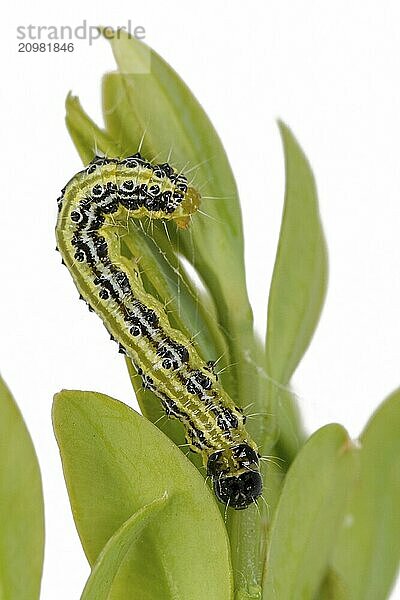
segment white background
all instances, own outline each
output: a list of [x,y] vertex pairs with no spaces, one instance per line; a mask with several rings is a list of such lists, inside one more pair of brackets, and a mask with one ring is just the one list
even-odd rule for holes
[[[36,447],[42,471],[46,504],[47,542],[42,598],[78,599],[89,571],[73,525],[50,420],[52,394],[64,387],[98,390],[135,405],[124,363],[98,321],[77,299],[77,293],[53,246],[58,191],[81,165],[64,126],[64,99],[69,89],[78,94],[89,113],[101,121],[99,85],[102,73],[115,67],[107,42],[77,42],[75,54],[17,54],[17,25],[79,25],[85,17],[90,24],[125,25],[128,18],[147,29],[146,41],[172,64],[202,102],[222,138],[236,175],[243,203],[249,288],[259,330],[264,332],[268,290],[280,222],[284,184],[282,151],[275,119],[280,116],[290,125],[309,157],[317,179],[322,215],[330,253],[330,282],[325,310],[311,347],[293,379],[309,431],[333,420],[343,423],[355,438],[378,403],[399,384],[400,296],[400,84],[400,4],[395,1],[255,1],[246,3],[204,0],[200,3],[155,0],[146,4],[129,1],[68,3],[8,3],[8,17],[2,20],[1,143],[2,178],[0,232],[1,331],[0,346],[0,369],[20,405]],[[248,158],[258,174],[257,179],[249,177]]]

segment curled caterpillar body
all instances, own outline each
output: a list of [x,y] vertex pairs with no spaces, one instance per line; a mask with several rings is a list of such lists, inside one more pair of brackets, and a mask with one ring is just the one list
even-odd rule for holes
[[170,164],[152,164],[136,154],[124,159],[95,158],[88,166],[69,181],[58,200],[59,214],[56,228],[57,246],[81,295],[103,321],[112,338],[118,342],[120,350],[130,358],[145,386],[158,396],[167,415],[177,419],[185,426],[187,443],[192,450],[201,454],[219,500],[236,509],[244,509],[260,496],[262,488],[257,447],[246,432],[244,415],[219,384],[216,376],[181,332],[172,328],[161,303],[146,291],[126,258],[120,254],[119,242],[115,235],[115,223],[126,223],[128,217],[173,220],[180,229],[187,227],[200,202],[200,196],[194,188],[189,187],[185,176],[174,172]]

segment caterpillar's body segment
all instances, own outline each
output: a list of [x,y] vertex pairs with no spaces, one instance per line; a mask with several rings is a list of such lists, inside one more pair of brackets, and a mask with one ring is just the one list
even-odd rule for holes
[[179,228],[187,227],[191,215],[197,210],[200,200],[198,192],[187,185],[187,179],[181,174],[176,174],[168,164],[158,165],[149,163],[137,154],[122,160],[96,157],[86,168],[73,177],[64,189],[59,200],[59,215],[56,229],[57,245],[81,295],[102,319],[110,334],[132,361],[145,386],[159,397],[167,415],[179,419],[185,427],[187,441],[191,449],[201,454],[219,500],[236,509],[244,509],[260,496],[262,488],[257,448],[244,428],[245,417],[222,388],[214,374],[181,332],[172,328],[161,303],[146,291],[128,261],[120,253],[119,242],[115,234],[115,222],[126,223],[128,217],[174,220]]

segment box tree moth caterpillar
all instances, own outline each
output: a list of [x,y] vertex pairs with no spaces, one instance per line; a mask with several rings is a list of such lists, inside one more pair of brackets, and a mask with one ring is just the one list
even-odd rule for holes
[[162,303],[145,291],[142,283],[127,259],[121,255],[119,242],[112,230],[116,222],[126,222],[127,218],[173,220],[178,228],[186,228],[200,203],[200,194],[192,187],[188,187],[187,177],[175,172],[169,164],[153,164],[145,160],[138,154],[120,160],[96,156],[88,166],[69,181],[58,200],[59,214],[56,228],[57,246],[81,295],[92,309],[100,316],[111,336],[118,342],[120,350],[131,359],[146,388],[150,389],[160,400],[167,415],[179,420],[185,426],[187,442],[192,450],[201,454],[216,495],[220,501],[235,509],[245,509],[261,495],[262,487],[257,447],[245,430],[245,416],[223,389],[208,363],[203,360],[181,332],[172,328]]

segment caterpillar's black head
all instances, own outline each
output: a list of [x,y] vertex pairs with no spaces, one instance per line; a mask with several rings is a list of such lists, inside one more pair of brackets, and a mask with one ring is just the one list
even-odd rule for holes
[[207,467],[208,475],[212,478],[215,494],[218,499],[225,504],[235,509],[245,509],[261,495],[262,491],[262,479],[259,470],[259,455],[249,444],[244,443],[234,447],[212,453],[209,457]]
[[226,505],[235,509],[245,509],[254,502],[262,494],[262,480],[259,472],[249,470],[237,476],[223,477],[213,479],[214,491],[218,499]]

